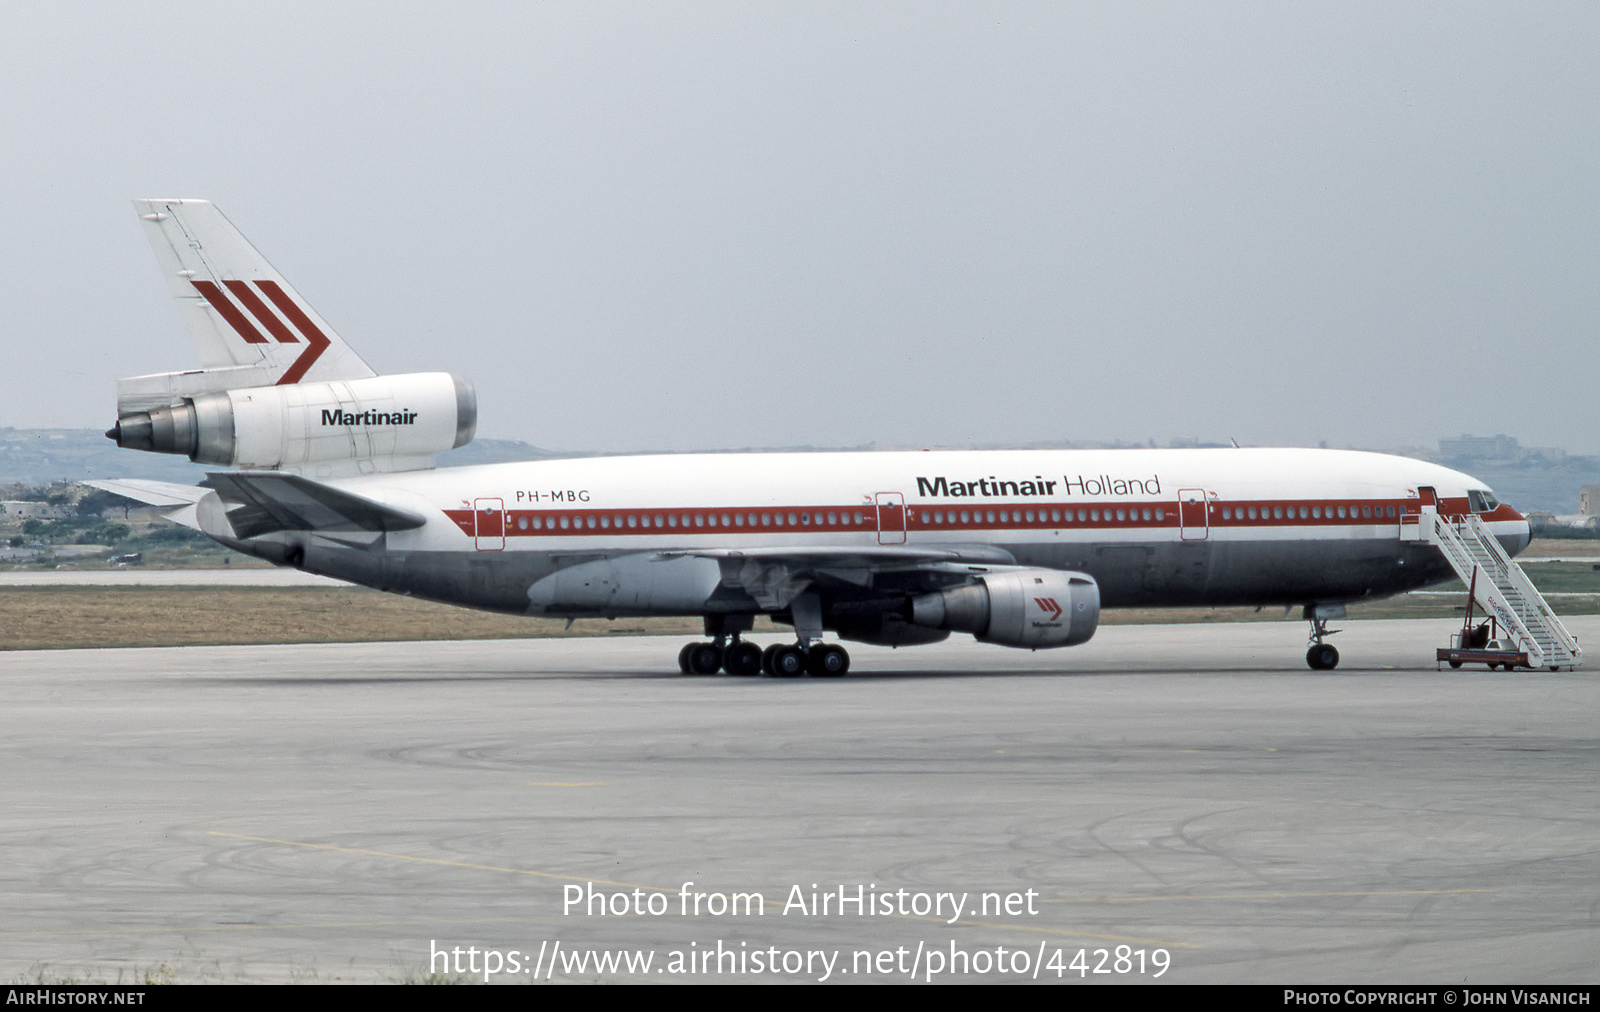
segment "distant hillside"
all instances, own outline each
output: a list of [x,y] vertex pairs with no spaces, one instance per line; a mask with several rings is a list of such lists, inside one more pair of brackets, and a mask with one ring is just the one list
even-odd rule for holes
[[[32,429],[0,428],[0,484],[46,485],[59,480],[80,481],[93,478],[138,477],[186,483],[200,482],[209,468],[191,463],[184,457],[119,449],[97,429]],[[1491,438],[1442,440],[1440,452],[1409,450],[1407,454],[1442,463],[1482,479],[1504,501],[1524,511],[1541,510],[1560,515],[1577,512],[1579,485],[1600,484],[1600,457],[1566,455],[1557,449],[1520,447],[1515,438],[1500,436]],[[592,453],[560,453],[515,440],[479,438],[464,447],[438,455],[439,466],[461,466],[571,456],[588,456]]]
[[[0,428],[0,485],[17,483],[39,487],[60,480],[80,481],[95,478],[135,477],[194,484],[204,479],[206,471],[218,468],[195,464],[180,456],[121,449],[95,429],[32,429]],[[442,467],[550,458],[558,454],[520,441],[478,438],[465,447],[440,454],[437,460]]]

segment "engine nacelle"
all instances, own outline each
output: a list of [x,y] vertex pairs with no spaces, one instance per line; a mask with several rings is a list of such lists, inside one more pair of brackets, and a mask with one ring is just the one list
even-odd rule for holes
[[909,618],[917,626],[972,633],[979,641],[1024,648],[1045,648],[1078,645],[1090,639],[1098,625],[1100,602],[1098,584],[1087,574],[1044,569],[1022,569],[985,574],[971,584],[913,598]]
[[196,462],[227,467],[301,469],[311,465],[344,473],[403,470],[432,467],[432,454],[465,445],[474,437],[477,411],[475,393],[469,381],[447,373],[418,373],[340,381],[239,388],[184,397],[176,404],[120,413],[117,425],[106,434],[122,447],[185,455]]

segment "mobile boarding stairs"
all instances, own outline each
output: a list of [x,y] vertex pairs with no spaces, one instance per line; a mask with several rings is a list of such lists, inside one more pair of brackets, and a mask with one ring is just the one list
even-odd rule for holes
[[[1436,544],[1470,592],[1463,632],[1452,637],[1452,647],[1437,650],[1437,659],[1454,667],[1475,662],[1495,666],[1574,670],[1582,661],[1582,650],[1517,563],[1510,556],[1476,514],[1440,516],[1435,505],[1424,505],[1402,523],[1401,539]],[[1488,617],[1487,629],[1471,627],[1473,603]]]

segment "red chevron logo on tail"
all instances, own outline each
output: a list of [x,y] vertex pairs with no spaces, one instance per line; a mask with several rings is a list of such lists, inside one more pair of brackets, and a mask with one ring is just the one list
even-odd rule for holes
[[[270,344],[252,320],[253,316],[279,344],[296,344],[303,339],[307,347],[277,381],[278,385],[297,384],[331,344],[329,340],[304,311],[275,281],[258,280],[253,284],[279,312],[274,313],[251,287],[251,283],[235,280],[225,280],[222,287],[210,281],[191,281],[194,287],[230,326],[249,344]],[[232,293],[238,304],[227,295]]]

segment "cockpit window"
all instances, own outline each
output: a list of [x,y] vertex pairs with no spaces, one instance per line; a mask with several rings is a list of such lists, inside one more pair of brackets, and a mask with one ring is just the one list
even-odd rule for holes
[[1484,513],[1491,512],[1497,508],[1499,503],[1493,493],[1487,490],[1468,490],[1469,509],[1475,513]]

